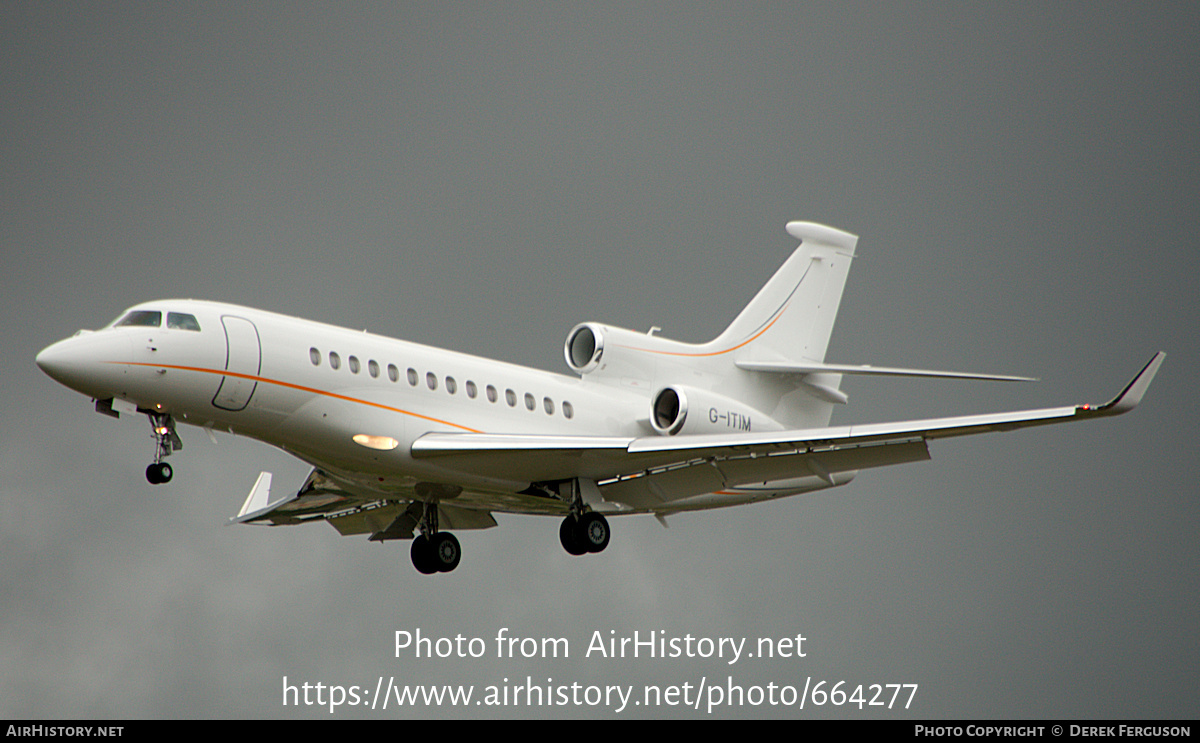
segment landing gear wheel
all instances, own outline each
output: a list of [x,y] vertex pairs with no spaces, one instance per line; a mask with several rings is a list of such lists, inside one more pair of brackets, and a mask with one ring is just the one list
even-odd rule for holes
[[162,484],[170,481],[173,475],[173,471],[170,465],[165,463],[155,463],[148,466],[146,470],[146,479],[152,484]]
[[146,478],[152,484],[162,484],[170,481],[173,474],[171,466],[162,461],[173,452],[182,449],[182,442],[175,430],[175,424],[172,415],[152,412],[148,414],[156,446],[156,452],[153,463],[146,468]]
[[438,569],[434,561],[434,555],[429,542],[423,534],[420,534],[415,537],[411,547],[410,554],[414,567],[420,572],[424,574],[431,574],[437,572]]
[[410,553],[414,567],[423,574],[432,574],[438,572],[450,572],[458,566],[461,556],[461,547],[456,537],[448,532],[438,532],[427,537],[422,533],[414,538]]
[[461,556],[461,548],[457,539],[451,532],[440,532],[435,534],[430,538],[429,543],[431,563],[438,572],[450,572],[458,566]]
[[567,516],[560,525],[559,535],[561,544],[569,554],[577,556],[585,554],[588,551],[577,536],[576,531],[577,522],[574,516]]
[[581,516],[576,527],[576,539],[584,548],[588,552],[597,553],[603,551],[608,545],[610,538],[610,530],[607,520],[603,515],[593,512],[588,512]]

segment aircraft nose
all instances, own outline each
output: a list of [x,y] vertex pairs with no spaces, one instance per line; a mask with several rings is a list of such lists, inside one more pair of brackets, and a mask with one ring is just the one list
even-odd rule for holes
[[61,341],[45,348],[36,355],[35,362],[40,369],[49,376],[61,382],[69,366],[68,355],[63,349],[64,342]]
[[94,393],[93,388],[105,378],[104,366],[101,362],[102,340],[93,334],[85,332],[46,347],[36,355],[35,362],[40,369],[57,382],[81,392]]

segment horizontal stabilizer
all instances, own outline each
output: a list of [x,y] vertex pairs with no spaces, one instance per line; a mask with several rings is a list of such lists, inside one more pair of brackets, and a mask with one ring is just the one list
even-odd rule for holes
[[806,375],[811,374],[841,374],[946,378],[1003,381],[1037,381],[1037,378],[1003,375],[998,375],[886,367],[878,367],[870,365],[854,365],[828,364],[815,362],[769,361],[740,360],[734,363],[739,368],[752,371]]

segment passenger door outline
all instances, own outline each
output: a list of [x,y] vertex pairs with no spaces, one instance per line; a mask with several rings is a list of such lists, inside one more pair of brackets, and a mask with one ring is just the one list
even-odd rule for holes
[[225,371],[234,373],[225,375],[212,401],[213,406],[227,411],[240,411],[246,408],[257,386],[256,378],[261,370],[261,343],[256,326],[248,319],[236,316],[224,315],[221,319],[226,338],[226,356]]

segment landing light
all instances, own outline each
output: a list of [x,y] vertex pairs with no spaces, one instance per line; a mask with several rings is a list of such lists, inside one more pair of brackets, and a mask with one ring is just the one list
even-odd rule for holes
[[352,437],[353,441],[358,444],[365,447],[378,450],[393,450],[399,445],[399,441],[389,436],[379,436],[363,434],[357,434]]

